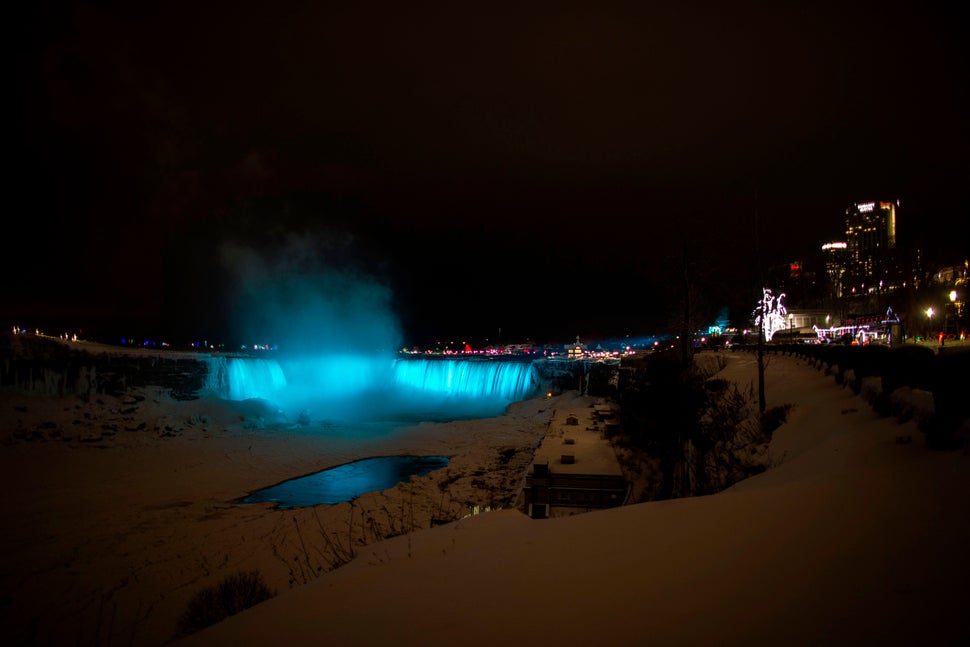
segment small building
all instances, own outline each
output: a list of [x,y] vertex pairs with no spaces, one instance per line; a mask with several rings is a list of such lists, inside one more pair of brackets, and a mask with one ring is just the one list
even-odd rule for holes
[[533,518],[561,516],[622,505],[627,496],[627,485],[615,452],[608,438],[607,425],[616,425],[615,411],[603,405],[595,407],[582,407],[559,409],[551,421],[527,474],[524,492],[526,513]]

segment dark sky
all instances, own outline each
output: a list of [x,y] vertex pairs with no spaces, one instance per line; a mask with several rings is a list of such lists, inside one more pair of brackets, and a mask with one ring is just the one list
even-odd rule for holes
[[13,123],[10,222],[4,237],[4,310],[9,318],[104,330],[128,326],[163,336],[228,336],[239,330],[232,305],[251,270],[232,264],[242,258],[268,272],[292,272],[347,287],[350,277],[383,289],[409,343],[442,337],[535,338],[652,333],[685,253],[711,293],[728,302],[757,288],[758,249],[764,265],[811,257],[823,241],[837,237],[849,202],[900,199],[900,236],[931,259],[951,264],[968,256],[967,21],[942,3],[708,3],[457,3],[353,2],[261,3],[240,1],[179,3],[28,3],[14,22]]

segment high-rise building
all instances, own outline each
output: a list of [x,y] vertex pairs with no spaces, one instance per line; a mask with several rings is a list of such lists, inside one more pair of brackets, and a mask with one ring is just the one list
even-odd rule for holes
[[823,258],[825,266],[829,289],[827,297],[831,303],[843,297],[843,280],[847,263],[847,243],[842,241],[832,241],[822,245]]
[[896,245],[896,212],[899,202],[869,202],[853,204],[846,211],[846,289],[856,293],[889,287],[888,283],[895,282],[895,270],[894,253]]

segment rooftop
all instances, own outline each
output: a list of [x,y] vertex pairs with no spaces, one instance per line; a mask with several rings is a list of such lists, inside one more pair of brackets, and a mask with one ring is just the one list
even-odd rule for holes
[[543,440],[536,452],[530,474],[534,471],[534,465],[548,465],[551,472],[559,474],[623,475],[614,450],[604,432],[608,424],[612,424],[617,412],[608,405],[601,404],[590,407],[577,407],[558,409],[550,422]]

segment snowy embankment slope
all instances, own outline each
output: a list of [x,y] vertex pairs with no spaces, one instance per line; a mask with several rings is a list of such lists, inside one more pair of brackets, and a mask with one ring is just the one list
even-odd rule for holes
[[[970,519],[967,514],[970,458],[965,452],[928,451],[915,425],[877,416],[856,396],[797,359],[772,356],[767,373],[769,405],[793,403],[790,420],[776,432],[771,446],[774,467],[717,495],[635,505],[560,519],[531,520],[512,510],[499,511],[385,541],[362,550],[355,561],[307,585],[281,595],[186,639],[185,644],[446,644],[639,642],[696,644],[771,643],[775,644],[961,642],[970,636],[963,614],[970,602]],[[723,376],[746,385],[754,380],[754,357],[732,355]]]

